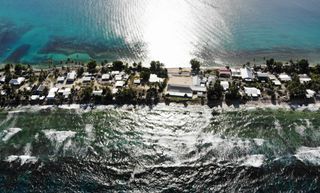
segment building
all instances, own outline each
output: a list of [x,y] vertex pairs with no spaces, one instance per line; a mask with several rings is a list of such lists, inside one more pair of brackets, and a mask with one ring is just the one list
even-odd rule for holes
[[110,74],[103,74],[101,78],[102,81],[107,81],[111,79],[111,78]]
[[54,100],[57,92],[58,92],[59,88],[53,87],[55,88],[51,88],[49,91],[48,95],[47,96],[47,100]]
[[284,73],[280,74],[279,77],[280,81],[285,82],[291,81],[292,80],[291,76],[288,75]]
[[247,96],[256,98],[260,96],[261,95],[261,91],[259,89],[252,87],[244,87],[244,91]]
[[218,68],[219,77],[228,78],[230,78],[232,74],[230,69],[226,68],[220,68],[219,70]]
[[247,82],[251,82],[254,81],[254,77],[253,73],[251,69],[247,67],[243,68],[240,69],[241,74],[241,78],[245,81]]
[[308,89],[306,91],[306,98],[309,99],[314,98],[316,93],[315,91]]
[[95,90],[92,92],[93,96],[102,96],[103,90]]
[[74,82],[76,78],[77,75],[75,71],[71,71],[73,72],[69,72],[67,75],[67,83],[70,84]]
[[11,79],[9,82],[9,84],[16,86],[20,86],[25,80],[25,78],[24,77],[20,77],[16,79]]
[[194,86],[190,86],[191,91],[192,89],[192,94],[195,95],[197,95],[199,97],[203,97],[207,92],[207,88],[204,86],[192,85]]
[[237,78],[241,78],[242,77],[241,74],[241,70],[238,68],[231,68],[230,71],[231,69],[231,73],[232,77]]
[[149,81],[151,83],[159,83],[163,82],[163,79],[158,77],[156,74],[150,74]]
[[191,86],[179,85],[175,85],[169,84],[167,90],[167,95],[177,97],[183,97],[192,98],[193,94],[193,92],[191,88],[189,87]]
[[134,79],[133,83],[136,84],[140,84],[141,82],[140,78],[135,78],[137,79]]
[[306,83],[310,81],[311,81],[311,79],[308,75],[304,74],[300,75],[297,76],[299,76],[299,80],[301,84]]
[[225,91],[229,89],[229,82],[227,81],[221,81],[220,84],[223,88],[224,92]]
[[257,71],[256,76],[259,81],[264,83],[269,81],[269,74],[268,73],[258,72]]
[[91,82],[92,78],[93,77],[87,76],[86,76],[82,78],[82,83],[87,83]]
[[125,82],[123,81],[116,81],[115,86],[117,88],[122,88],[125,84]]
[[64,83],[65,79],[65,77],[61,76],[60,75],[57,79],[57,83],[62,83],[60,84]]
[[115,75],[115,81],[122,81],[123,80],[123,76],[119,74],[117,75]]

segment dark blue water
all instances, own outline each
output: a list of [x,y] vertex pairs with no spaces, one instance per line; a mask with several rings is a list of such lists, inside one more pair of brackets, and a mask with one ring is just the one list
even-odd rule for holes
[[219,63],[240,63],[246,61],[261,60],[265,57],[273,57],[284,60],[305,57],[315,62],[319,61],[320,45],[320,2],[316,0],[301,1],[297,0],[206,0],[197,1],[189,0],[97,0],[93,1],[87,0],[27,0],[0,0],[0,61],[27,62],[35,63],[48,61],[48,59],[59,60],[70,57],[77,60],[100,59],[122,59],[131,61],[150,60],[161,60],[168,66],[188,66],[189,58],[198,57],[208,64]]

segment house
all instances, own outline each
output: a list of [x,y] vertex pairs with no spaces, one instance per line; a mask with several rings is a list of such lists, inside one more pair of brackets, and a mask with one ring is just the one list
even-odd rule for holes
[[256,98],[260,96],[261,95],[261,91],[259,89],[252,87],[244,87],[244,91],[247,96]]
[[269,81],[269,74],[268,73],[258,72],[257,71],[256,76],[259,81],[264,83]]
[[158,77],[156,74],[150,74],[149,81],[151,83],[156,83],[159,82],[157,83],[163,82],[163,79]]
[[299,80],[301,84],[311,81],[311,79],[308,75],[304,74],[300,75],[297,76],[299,76]]
[[285,82],[291,81],[292,80],[291,76],[288,75],[284,73],[280,74],[279,77],[280,81]]
[[167,95],[177,97],[185,97],[192,98],[193,95],[192,90],[190,87],[190,86],[181,85],[177,85],[169,84],[168,87],[167,91]]
[[241,74],[241,78],[245,81],[248,82],[252,82],[254,79],[253,73],[251,69],[247,67],[243,68],[240,69]]
[[0,78],[0,83],[5,83],[6,77],[4,76]]
[[229,82],[227,81],[221,81],[220,84],[223,88],[224,92],[225,91],[229,89]]
[[61,76],[60,75],[57,79],[57,83],[62,83],[60,84],[64,83],[65,79],[65,77]]
[[123,80],[123,76],[119,74],[117,75],[115,75],[115,81],[122,81]]
[[201,81],[200,77],[197,75],[195,76],[193,76],[192,79],[192,84],[195,85],[200,85]]
[[226,68],[220,68],[219,70],[218,68],[219,77],[228,78],[230,78],[232,74],[230,69]]
[[82,83],[87,83],[91,82],[92,78],[93,77],[88,76],[84,76],[82,79]]
[[198,96],[199,97],[205,96],[203,95],[207,93],[207,88],[205,86],[193,85],[194,86],[190,86],[190,90],[191,89],[193,94]]
[[65,88],[63,94],[64,97],[67,98],[68,98],[71,93],[71,88]]
[[272,81],[275,86],[281,86],[281,82],[277,79],[273,80]]
[[47,96],[47,100],[54,100],[55,98],[56,92],[58,92],[59,88],[53,87],[55,88],[51,88],[49,91],[48,95]]
[[111,79],[111,78],[110,74],[103,74],[101,78],[102,81],[107,81]]
[[75,71],[71,71],[73,72],[69,72],[67,75],[67,83],[70,84],[74,82],[76,78],[77,75]]
[[43,85],[41,85],[37,88],[36,93],[36,94],[41,95],[43,92],[45,88],[45,86]]
[[238,68],[232,68],[230,69],[231,71],[231,76],[235,78],[241,78],[242,77],[241,74],[241,70]]
[[115,86],[117,88],[122,88],[125,84],[125,82],[123,81],[116,81]]
[[111,74],[112,76],[119,75],[121,73],[118,71],[112,71]]
[[103,90],[95,90],[92,92],[93,96],[102,96]]
[[308,89],[306,91],[306,98],[309,99],[314,98],[316,93],[315,91]]
[[31,101],[35,101],[39,100],[40,96],[38,95],[32,95],[30,98]]
[[136,84],[140,84],[141,82],[140,78],[135,78],[137,79],[134,79],[133,83]]
[[20,77],[16,79],[11,79],[9,82],[9,84],[11,84],[15,86],[20,86],[25,80],[25,78],[24,77]]

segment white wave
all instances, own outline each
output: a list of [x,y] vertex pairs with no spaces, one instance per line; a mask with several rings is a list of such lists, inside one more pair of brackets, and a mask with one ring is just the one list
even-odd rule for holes
[[316,165],[320,165],[320,147],[309,147],[301,146],[297,151],[295,155],[296,158],[306,163],[310,163]]
[[66,139],[74,137],[76,134],[76,132],[72,131],[64,131],[48,130],[44,130],[42,131],[49,140],[60,143],[64,142]]
[[265,156],[261,154],[257,154],[259,155],[249,155],[244,158],[240,159],[239,162],[240,162],[242,166],[248,166],[257,167],[261,167],[263,165],[265,158]]
[[23,165],[26,163],[36,163],[38,159],[36,157],[28,155],[10,155],[10,157],[9,155],[5,161],[9,162],[13,162],[17,160],[19,160],[22,166]]
[[7,142],[9,140],[16,134],[22,130],[21,128],[10,128],[3,131],[3,136],[2,141]]

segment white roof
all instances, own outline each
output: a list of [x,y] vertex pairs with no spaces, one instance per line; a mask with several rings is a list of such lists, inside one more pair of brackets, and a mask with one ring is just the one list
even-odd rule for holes
[[241,70],[238,68],[230,68],[231,72],[233,77],[241,77]]
[[281,86],[281,82],[277,79],[276,79],[272,81],[276,86]]
[[229,89],[229,82],[227,81],[221,81],[220,84],[223,88],[225,90]]
[[24,77],[20,77],[16,79],[12,79],[8,82],[11,84],[16,85],[21,85],[21,83],[26,79]]
[[240,71],[241,71],[241,75],[242,79],[248,79],[252,80],[254,77],[253,78],[253,74],[251,70],[251,68],[250,70],[247,66],[246,68],[241,68]]
[[90,82],[91,81],[91,77],[90,76],[86,76],[82,78],[82,82]]
[[61,76],[57,78],[58,83],[59,82],[63,82],[65,79],[65,77]]
[[311,98],[315,96],[314,95],[317,93],[315,91],[308,89],[305,91],[307,92],[306,95],[307,98]]
[[299,75],[299,79],[300,83],[303,83],[311,81],[311,78],[305,74],[303,75]]
[[207,92],[207,88],[204,86],[190,86],[191,90],[194,92]]
[[76,76],[76,72],[74,71],[73,71],[67,74],[67,80],[75,80]]
[[150,74],[149,82],[151,83],[162,82],[163,82],[163,79],[158,77],[156,74]]
[[101,96],[103,92],[103,90],[95,90],[91,93],[95,96]]
[[200,85],[200,80],[199,76],[194,76],[192,77],[193,81],[193,85]]
[[71,88],[65,88],[63,94],[65,96],[67,96],[71,94]]
[[40,96],[38,95],[33,95],[29,98],[32,100],[38,100]]
[[286,74],[282,73],[284,74],[280,74],[279,77],[279,79],[282,81],[291,81],[292,80],[290,76]]
[[110,78],[110,74],[103,74],[102,77],[103,81],[105,79],[109,80]]
[[121,81],[123,79],[122,75],[116,75],[115,78],[116,81]]
[[125,83],[124,81],[116,81],[115,86],[116,87],[123,87]]
[[248,96],[257,97],[260,95],[261,95],[261,91],[259,89],[252,87],[244,87],[244,91]]
[[114,94],[118,92],[118,89],[117,88],[113,88],[112,90],[112,94]]
[[121,73],[118,71],[113,71],[112,70],[111,75],[117,75]]
[[4,76],[0,78],[0,82],[5,82],[5,78],[7,77]]
[[141,82],[141,80],[139,79],[134,79],[134,84],[140,84]]
[[55,97],[55,93],[60,89],[55,87],[50,89],[48,94],[47,97],[49,99],[53,99]]

